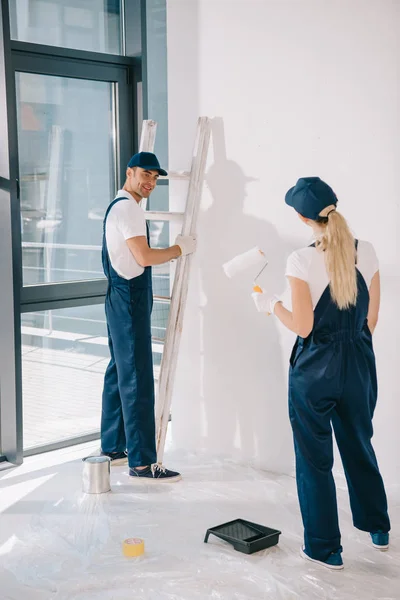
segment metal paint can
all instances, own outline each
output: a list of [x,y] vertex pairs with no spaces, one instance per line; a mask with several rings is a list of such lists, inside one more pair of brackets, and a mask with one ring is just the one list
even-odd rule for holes
[[92,456],[83,458],[83,492],[89,494],[99,494],[108,492],[111,490],[110,481],[110,465],[111,461],[109,457],[105,456]]

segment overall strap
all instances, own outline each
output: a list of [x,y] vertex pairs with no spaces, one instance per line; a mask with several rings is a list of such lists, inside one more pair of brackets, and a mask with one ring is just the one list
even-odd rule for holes
[[[319,323],[325,314],[325,311],[328,309],[332,302],[330,290],[330,285],[328,284],[317,303],[317,304],[314,310],[314,324],[313,331],[318,327]],[[358,240],[355,240],[355,246],[356,252],[358,247]],[[311,247],[315,247],[315,242],[309,246]],[[355,264],[357,264],[357,253],[355,259]]]
[[109,258],[108,250],[106,240],[106,221],[109,213],[111,209],[115,204],[121,200],[128,200],[128,198],[122,197],[118,197],[113,200],[108,206],[104,217],[103,224],[103,230],[102,253],[102,263],[104,272],[108,280],[110,280],[110,276],[114,271]]

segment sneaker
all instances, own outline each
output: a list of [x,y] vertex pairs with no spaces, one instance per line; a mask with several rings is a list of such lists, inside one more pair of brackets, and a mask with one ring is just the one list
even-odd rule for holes
[[102,450],[101,454],[102,456],[106,456],[110,458],[111,462],[111,466],[120,466],[128,464],[128,458],[127,453],[126,451],[122,452],[111,453],[103,452]]
[[380,532],[370,533],[373,547],[383,551],[388,549],[389,547],[389,533],[385,533],[378,531]]
[[148,482],[148,481],[155,482],[163,482],[167,483],[174,482],[181,480],[181,474],[167,469],[160,464],[156,463],[144,469],[139,470],[135,468],[129,468],[129,474],[132,479]]
[[333,570],[342,570],[344,567],[340,552],[332,552],[326,561],[322,561],[315,559],[311,558],[305,551],[304,546],[300,548],[300,556],[305,559],[318,564],[326,568]]

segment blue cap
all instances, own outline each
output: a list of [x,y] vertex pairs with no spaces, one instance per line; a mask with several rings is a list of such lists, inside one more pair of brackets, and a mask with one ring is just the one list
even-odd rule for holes
[[318,177],[306,177],[298,180],[295,186],[290,189],[286,194],[285,199],[286,204],[292,207],[304,217],[312,220],[316,220],[322,210],[328,206],[337,204],[338,200],[332,188]]
[[158,171],[161,176],[167,176],[167,171],[161,168],[158,160],[155,154],[147,152],[141,152],[132,156],[127,166],[128,168],[137,167],[148,170],[154,170]]

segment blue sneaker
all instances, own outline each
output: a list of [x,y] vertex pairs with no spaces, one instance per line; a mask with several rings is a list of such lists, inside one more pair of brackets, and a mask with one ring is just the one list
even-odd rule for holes
[[370,533],[373,547],[383,551],[388,549],[389,547],[389,533],[384,533],[379,531],[374,533]]
[[169,470],[164,467],[160,464],[157,463],[143,469],[129,468],[129,474],[131,478],[138,481],[149,482],[153,483],[154,482],[161,483],[163,482],[168,483],[180,481],[182,477],[180,473]]
[[335,552],[332,552],[326,561],[322,561],[315,559],[311,558],[305,551],[304,546],[300,548],[300,553],[301,557],[305,559],[320,565],[326,568],[333,570],[341,570],[344,568],[343,561],[341,557],[341,553],[339,551]]
[[126,451],[122,452],[111,453],[103,452],[102,450],[101,454],[102,456],[106,456],[110,458],[111,462],[111,466],[119,466],[128,464],[128,460],[127,453]]

